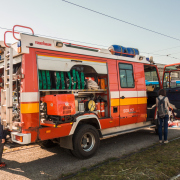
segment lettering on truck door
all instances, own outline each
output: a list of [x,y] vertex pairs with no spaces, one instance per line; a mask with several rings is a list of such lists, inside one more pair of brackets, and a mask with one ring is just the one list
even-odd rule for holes
[[119,86],[119,97],[120,115],[120,126],[123,125],[132,124],[137,122],[137,113],[138,115],[137,109],[138,103],[137,92],[137,88],[135,83],[136,79],[134,79],[134,63],[128,62],[129,63],[125,63],[121,61],[117,61],[117,66],[119,70],[118,72]]

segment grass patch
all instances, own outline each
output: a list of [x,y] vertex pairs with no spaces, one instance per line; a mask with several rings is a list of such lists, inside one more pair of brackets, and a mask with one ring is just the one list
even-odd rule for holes
[[123,159],[122,159],[115,161],[111,161],[97,168],[90,171],[87,170],[87,171],[83,173],[79,173],[70,180],[73,180],[80,179],[87,180],[91,179],[96,180],[105,179],[109,180],[110,179],[123,179],[121,180],[130,179],[142,179],[140,180],[147,179],[164,180],[169,179],[174,176],[180,173],[180,139],[174,141],[167,144],[165,144],[151,148],[142,152],[137,153]]

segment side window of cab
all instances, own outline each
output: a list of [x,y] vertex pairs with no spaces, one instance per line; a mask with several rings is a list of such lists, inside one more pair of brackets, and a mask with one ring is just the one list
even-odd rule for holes
[[120,79],[120,84],[121,88],[134,88],[135,85],[134,84],[133,68],[132,64],[119,63]]

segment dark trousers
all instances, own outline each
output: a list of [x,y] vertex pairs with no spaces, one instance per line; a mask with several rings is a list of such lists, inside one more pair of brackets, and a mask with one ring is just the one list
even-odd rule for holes
[[162,124],[164,121],[164,141],[168,140],[167,139],[168,131],[168,125],[169,115],[167,115],[163,118],[159,118],[159,125],[158,130],[159,136],[159,140],[162,140]]
[[3,144],[1,138],[0,140],[0,163],[2,163],[2,157],[4,146],[4,142]]

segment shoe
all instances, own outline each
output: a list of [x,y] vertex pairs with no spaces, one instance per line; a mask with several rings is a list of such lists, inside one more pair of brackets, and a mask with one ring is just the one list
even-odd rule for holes
[[163,142],[165,143],[166,144],[170,141],[167,140]]
[[159,140],[159,143],[162,143],[162,140]]
[[0,162],[0,168],[2,168],[6,167],[6,165],[3,161],[1,164]]

